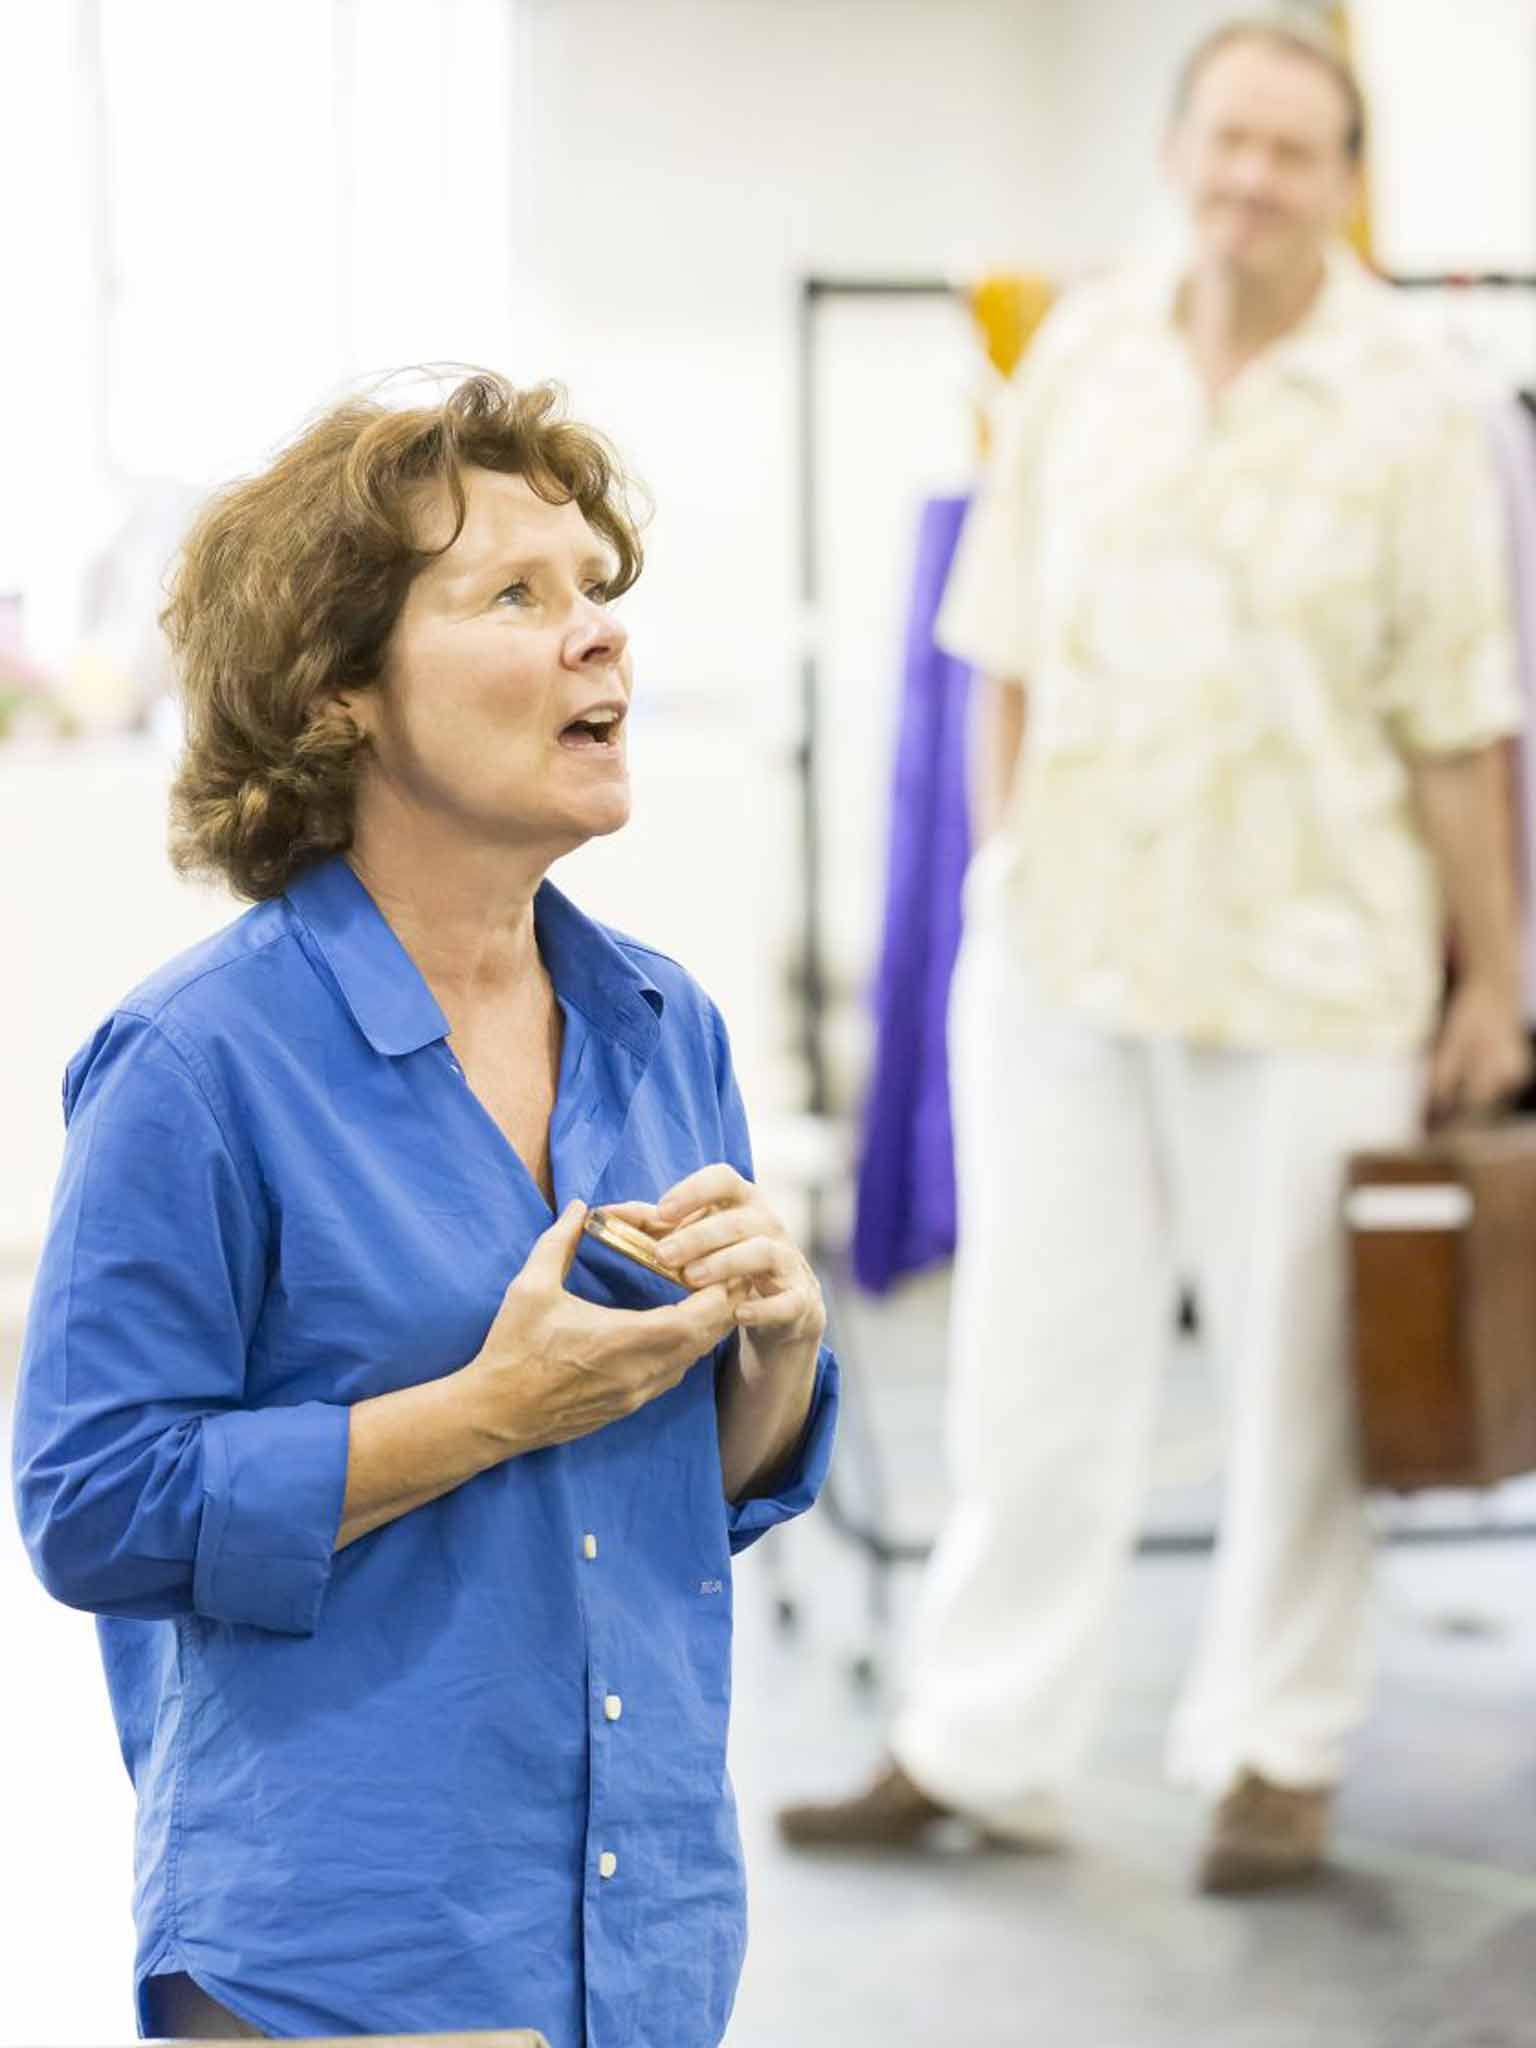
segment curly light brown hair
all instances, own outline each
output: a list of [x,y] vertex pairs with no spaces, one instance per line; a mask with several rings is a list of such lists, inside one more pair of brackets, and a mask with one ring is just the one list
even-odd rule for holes
[[[220,878],[236,895],[255,901],[279,895],[301,870],[351,844],[357,774],[367,737],[336,700],[338,693],[374,685],[412,578],[457,539],[467,515],[463,471],[471,466],[518,475],[549,502],[574,502],[616,554],[610,597],[630,588],[641,571],[642,552],[630,481],[607,440],[566,415],[564,390],[549,382],[521,390],[494,372],[475,371],[436,405],[402,410],[362,396],[342,401],[317,418],[264,471],[217,494],[197,516],[174,568],[162,621],[177,662],[187,741],[171,797],[171,859],[178,872]],[[422,547],[417,524],[424,500],[447,493],[453,530],[439,549]]]

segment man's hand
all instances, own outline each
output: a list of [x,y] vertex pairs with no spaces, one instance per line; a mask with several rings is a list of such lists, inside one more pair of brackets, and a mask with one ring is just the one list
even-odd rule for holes
[[1418,816],[1437,871],[1461,975],[1446,1012],[1430,1064],[1428,1107],[1432,1116],[1487,1111],[1524,1085],[1532,1065],[1520,1007],[1520,925],[1513,859],[1509,762],[1501,744],[1465,753],[1410,757],[1408,764]]
[[1490,1110],[1526,1085],[1532,1070],[1530,1046],[1517,999],[1509,988],[1470,978],[1457,987],[1449,1003],[1431,1059],[1429,1082],[1429,1107],[1433,1116]]

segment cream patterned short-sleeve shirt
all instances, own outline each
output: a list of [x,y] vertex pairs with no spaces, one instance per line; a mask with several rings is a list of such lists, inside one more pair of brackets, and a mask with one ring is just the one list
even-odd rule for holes
[[941,644],[987,673],[1026,682],[1030,709],[1007,827],[979,857],[967,887],[972,918],[1004,920],[1049,993],[1117,1030],[1235,1046],[1394,1051],[1423,1044],[1433,1025],[1441,974],[1441,916],[1432,861],[1412,817],[1406,755],[1478,749],[1518,729],[1504,536],[1484,415],[1455,372],[1410,324],[1395,296],[1341,249],[1306,320],[1248,367],[1213,407],[1172,321],[1176,269],[1149,266],[1074,293],[1046,323],[1002,403],[995,459],[963,537],[937,630]]

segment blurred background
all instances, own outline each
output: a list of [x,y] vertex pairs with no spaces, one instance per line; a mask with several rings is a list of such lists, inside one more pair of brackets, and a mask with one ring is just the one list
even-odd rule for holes
[[[556,874],[588,909],[680,956],[725,1010],[769,1181],[832,1252],[845,1242],[872,1049],[870,987],[881,948],[905,628],[923,503],[968,489],[1000,372],[977,290],[1002,276],[1022,306],[1173,232],[1156,160],[1174,73],[1195,41],[1234,9],[1202,0],[55,0],[14,0],[0,12],[7,285],[0,344],[0,954],[8,986],[0,1067],[0,1351],[6,1386],[60,1150],[59,1076],[98,1017],[152,965],[235,914],[228,899],[174,881],[164,858],[164,806],[179,730],[155,622],[164,570],[192,505],[217,482],[258,467],[307,415],[344,390],[406,364],[471,362],[568,385],[574,412],[611,435],[654,499],[647,572],[625,608],[637,655],[633,824]],[[1197,1344],[1180,1345],[1147,1531],[1179,1537],[1143,1559],[1122,1634],[1128,1662],[1074,1870],[805,1868],[774,1849],[767,1818],[779,1793],[842,1775],[875,1749],[907,1574],[859,1534],[917,1549],[937,1525],[946,1274],[942,1261],[877,1299],[840,1288],[836,1306],[861,1388],[840,1455],[840,1510],[755,1553],[742,1570],[736,1767],[756,1896],[754,1944],[731,2043],[1069,2042],[1536,2042],[1536,1543],[1528,1488],[1383,1505],[1383,1700],[1344,1815],[1352,1878],[1325,1897],[1234,1912],[1182,1897],[1175,1880],[1194,1820],[1158,1783],[1153,1728],[1192,1626],[1214,1473]],[[49,1606],[5,1518],[0,1555],[8,1638],[0,1793],[14,1891],[6,1912],[0,2043],[111,2041],[129,2032],[129,1810],[88,1619]],[[1536,8],[1520,0],[1356,0],[1347,23],[1370,105],[1370,248],[1390,275],[1536,280]],[[1536,288],[1466,283],[1413,291],[1413,305],[1497,397],[1536,385]]]

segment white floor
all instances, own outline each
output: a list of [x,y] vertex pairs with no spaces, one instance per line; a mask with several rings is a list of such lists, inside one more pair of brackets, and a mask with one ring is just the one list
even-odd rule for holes
[[1536,2048],[1536,1626],[1532,1545],[1393,1554],[1384,1560],[1382,1701],[1342,1804],[1336,1872],[1315,1895],[1240,1902],[1199,1900],[1187,1884],[1204,1817],[1192,1801],[1162,1787],[1157,1760],[1163,1721],[1194,1626],[1205,1565],[1200,1559],[1153,1560],[1134,1567],[1122,1610],[1120,1683],[1094,1767],[1076,1802],[1073,1854],[1063,1862],[958,1854],[868,1860],[790,1855],[776,1843],[770,1820],[776,1800],[849,1788],[877,1756],[883,1702],[849,1685],[849,1661],[861,1643],[859,1584],[827,1533],[809,1527],[794,1539],[794,1580],[815,1590],[797,1636],[779,1637],[770,1615],[782,1582],[765,1557],[746,1560],[742,1573],[734,1745],[753,1888],[753,1942],[728,2048],[924,2048],[941,2041],[982,2048],[1435,2048]]

